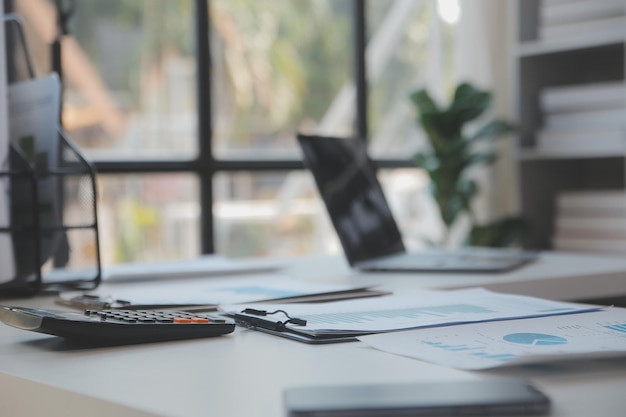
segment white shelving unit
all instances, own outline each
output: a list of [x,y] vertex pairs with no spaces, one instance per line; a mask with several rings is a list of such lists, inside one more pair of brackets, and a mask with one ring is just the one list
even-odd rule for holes
[[[565,148],[546,151],[538,147],[537,134],[543,127],[546,116],[543,112],[540,103],[541,92],[546,88],[552,87],[590,84],[626,80],[626,23],[623,30],[581,32],[566,38],[540,39],[541,11],[541,0],[517,0],[517,43],[514,51],[518,126],[520,127],[518,154],[522,215],[529,221],[531,229],[525,244],[528,248],[543,249],[550,248],[555,216],[555,199],[559,192],[603,189],[626,189],[626,144],[614,148],[583,151]],[[626,122],[626,106],[623,117]]]

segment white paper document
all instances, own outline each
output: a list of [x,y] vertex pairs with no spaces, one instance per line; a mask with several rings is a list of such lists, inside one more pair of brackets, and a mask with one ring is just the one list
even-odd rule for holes
[[386,352],[410,357],[459,369],[474,370],[541,362],[579,358],[596,358],[626,355],[626,309],[610,308],[603,310],[579,314],[563,315],[519,320],[462,325],[364,336],[358,337],[361,341],[375,348]]
[[245,307],[260,310],[271,310],[282,309],[292,317],[308,320],[306,326],[287,324],[290,329],[311,335],[332,334],[365,334],[435,326],[541,316],[576,313],[595,310],[601,307],[572,303],[558,302],[523,296],[495,293],[481,288],[450,291],[426,291],[410,296],[386,296],[367,299],[343,301],[319,304],[280,305],[280,304],[267,305],[259,304],[220,306],[220,310],[231,314],[240,313]]
[[[133,307],[144,306],[215,306],[225,303],[240,303],[308,296],[348,291],[366,288],[343,285],[331,285],[299,281],[283,276],[266,276],[213,279],[172,280],[156,282],[148,287],[144,285],[129,287],[122,285],[110,286],[88,294],[104,299],[128,301]],[[85,293],[79,292],[68,292],[61,294],[61,298],[66,301]]]
[[119,264],[103,268],[102,275],[102,279],[111,282],[129,282],[146,280],[165,279],[179,279],[185,277],[205,277],[218,275],[237,274],[242,274],[269,271],[279,269],[273,265],[258,266],[242,264],[227,257],[216,254],[209,255],[204,255],[194,259],[169,261],[129,263]]

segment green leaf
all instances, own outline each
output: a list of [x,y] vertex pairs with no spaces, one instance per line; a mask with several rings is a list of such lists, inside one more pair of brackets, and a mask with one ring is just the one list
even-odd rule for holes
[[426,153],[417,153],[414,157],[414,162],[417,167],[422,168],[430,172],[440,167],[440,163],[439,159],[434,155]]
[[455,195],[451,195],[444,199],[439,200],[436,198],[441,215],[443,220],[447,227],[450,227],[454,222],[460,213],[462,213],[465,209],[465,203],[461,197],[457,194]]
[[[432,146],[430,151],[417,153],[414,157],[415,164],[426,171],[431,179],[430,188],[444,223],[449,229],[461,213],[467,212],[472,218],[471,202],[478,192],[478,184],[474,181],[464,178],[465,171],[473,165],[488,164],[496,160],[497,154],[493,149],[481,149],[477,152],[473,151],[472,146],[476,140],[494,139],[506,133],[513,132],[514,126],[502,120],[495,120],[488,123],[468,138],[462,136],[465,123],[481,115],[491,104],[491,93],[476,88],[468,83],[458,85],[449,108],[440,109],[425,89],[419,90],[411,94],[411,99],[418,112],[418,120]],[[511,241],[513,235],[508,231],[514,229],[512,225],[504,222],[503,225],[488,225],[474,226],[467,241],[491,245],[505,243]]]
[[462,123],[455,114],[440,109],[425,89],[421,89],[411,94],[410,97],[418,113],[418,121],[426,133],[433,147],[437,147],[446,142],[451,138],[460,135]]
[[520,244],[528,229],[528,224],[522,218],[516,217],[508,217],[483,225],[475,225],[470,232],[468,239],[468,244],[472,246],[497,247],[508,247]]
[[491,103],[491,93],[477,89],[468,83],[462,83],[457,88],[455,92],[453,101],[449,109],[450,113],[454,114],[459,123],[462,124],[472,120],[479,116],[488,108]]
[[472,180],[463,180],[458,183],[457,187],[457,191],[462,199],[465,210],[471,211],[471,202],[473,198],[478,192],[478,187],[476,182]]
[[439,113],[440,111],[438,107],[427,91],[425,89],[421,89],[412,93],[410,96],[411,100],[420,114],[421,115],[433,113]]
[[488,151],[481,153],[475,153],[468,156],[466,160],[466,166],[485,164],[491,164],[497,159],[497,155],[495,151]]
[[513,125],[505,121],[499,120],[494,120],[481,128],[470,137],[467,141],[475,141],[481,139],[494,139],[506,134],[514,132],[517,129]]

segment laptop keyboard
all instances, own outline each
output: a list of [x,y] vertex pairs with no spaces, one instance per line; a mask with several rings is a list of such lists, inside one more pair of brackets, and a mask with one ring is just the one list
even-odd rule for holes
[[489,271],[498,269],[499,270],[517,266],[533,259],[533,256],[524,253],[516,254],[498,255],[482,254],[450,253],[441,254],[433,253],[415,253],[407,252],[373,260],[371,260],[358,265],[359,269],[370,270],[410,270],[423,269],[460,271],[468,269]]

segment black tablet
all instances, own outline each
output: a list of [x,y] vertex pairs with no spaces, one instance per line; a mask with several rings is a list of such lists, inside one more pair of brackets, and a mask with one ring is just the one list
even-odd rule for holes
[[417,383],[362,385],[317,386],[289,388],[285,391],[284,400],[289,417],[367,417],[486,416],[542,415],[550,412],[550,400],[527,380],[504,378],[494,378],[482,380],[422,382]]

